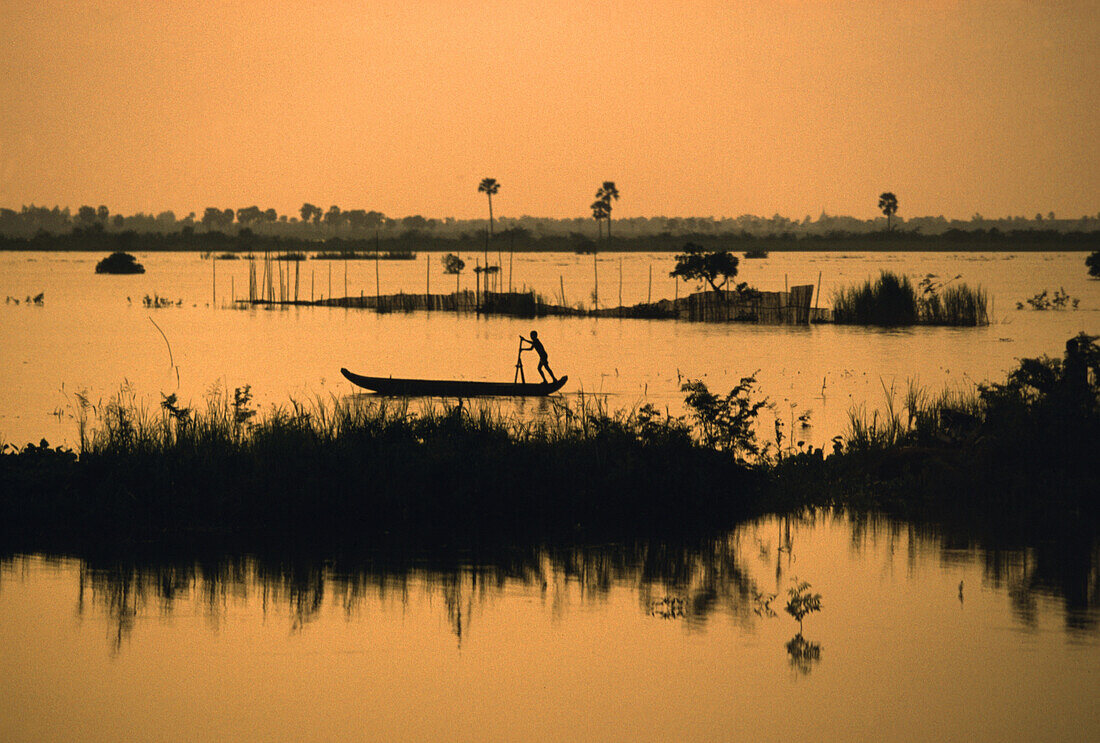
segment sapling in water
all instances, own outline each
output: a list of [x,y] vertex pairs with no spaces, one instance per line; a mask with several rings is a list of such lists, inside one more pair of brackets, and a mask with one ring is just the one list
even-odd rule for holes
[[799,635],[802,635],[803,619],[806,615],[821,610],[821,594],[810,593],[811,584],[805,581],[799,581],[795,578],[793,587],[788,590],[788,601],[784,610],[799,622]]

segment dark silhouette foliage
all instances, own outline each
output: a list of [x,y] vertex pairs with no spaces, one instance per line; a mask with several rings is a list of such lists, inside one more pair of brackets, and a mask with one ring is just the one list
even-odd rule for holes
[[[675,256],[676,266],[669,276],[693,280],[704,280],[719,294],[729,281],[737,275],[739,259],[727,250],[709,250],[697,244],[690,242],[683,247],[684,252]],[[716,283],[719,277],[723,278],[721,284]]]
[[95,269],[96,273],[117,274],[140,274],[145,273],[144,267],[136,261],[135,257],[125,252],[116,252],[98,262]]
[[1096,251],[1087,256],[1085,263],[1089,270],[1089,275],[1095,277],[1100,277],[1100,251]]

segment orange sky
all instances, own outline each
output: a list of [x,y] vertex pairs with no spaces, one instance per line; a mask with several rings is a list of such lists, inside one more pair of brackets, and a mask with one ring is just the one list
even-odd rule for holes
[[1100,211],[1100,2],[1088,1],[860,2],[689,0],[661,3],[633,2],[398,0],[163,2],[0,0],[0,206],[107,204],[113,212],[197,211],[255,204],[294,214],[302,202],[379,210],[391,216],[481,217],[486,208],[476,183],[487,175],[503,183],[494,205],[500,215],[583,216],[601,180],[615,180],[622,194],[614,216],[781,214],[795,218],[822,212],[874,217],[880,191],[897,192],[903,216],[994,217],[1052,211],[1069,218]]

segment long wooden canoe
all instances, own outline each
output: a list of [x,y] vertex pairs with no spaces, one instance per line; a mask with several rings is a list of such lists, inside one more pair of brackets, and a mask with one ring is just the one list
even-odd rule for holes
[[562,388],[569,379],[566,375],[551,383],[516,383],[449,380],[409,379],[399,378],[362,376],[341,368],[342,375],[355,385],[382,395],[415,397],[420,396],[461,397],[496,396],[543,396],[551,394]]

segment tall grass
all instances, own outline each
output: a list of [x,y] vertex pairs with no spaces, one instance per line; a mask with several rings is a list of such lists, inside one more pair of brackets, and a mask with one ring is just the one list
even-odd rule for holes
[[971,326],[988,324],[988,294],[980,288],[971,288],[964,283],[941,287],[925,286],[923,292],[919,291],[908,277],[883,270],[875,281],[868,279],[859,285],[838,289],[833,295],[833,319],[840,324],[872,325],[892,327],[922,324],[932,325]]
[[40,529],[169,531],[179,533],[301,532],[315,534],[362,532],[437,534],[442,539],[490,530],[498,535],[576,531],[607,533],[679,523],[704,523],[746,512],[759,493],[758,474],[728,455],[697,443],[684,420],[649,407],[611,412],[600,398],[587,397],[574,404],[551,400],[540,416],[509,415],[490,405],[434,403],[415,408],[400,400],[355,397],[294,401],[257,416],[246,387],[233,392],[214,390],[196,410],[183,407],[169,395],[156,410],[140,405],[128,390],[104,405],[82,406],[80,452],[46,481],[39,476],[33,456],[3,457],[0,473],[0,521]]

